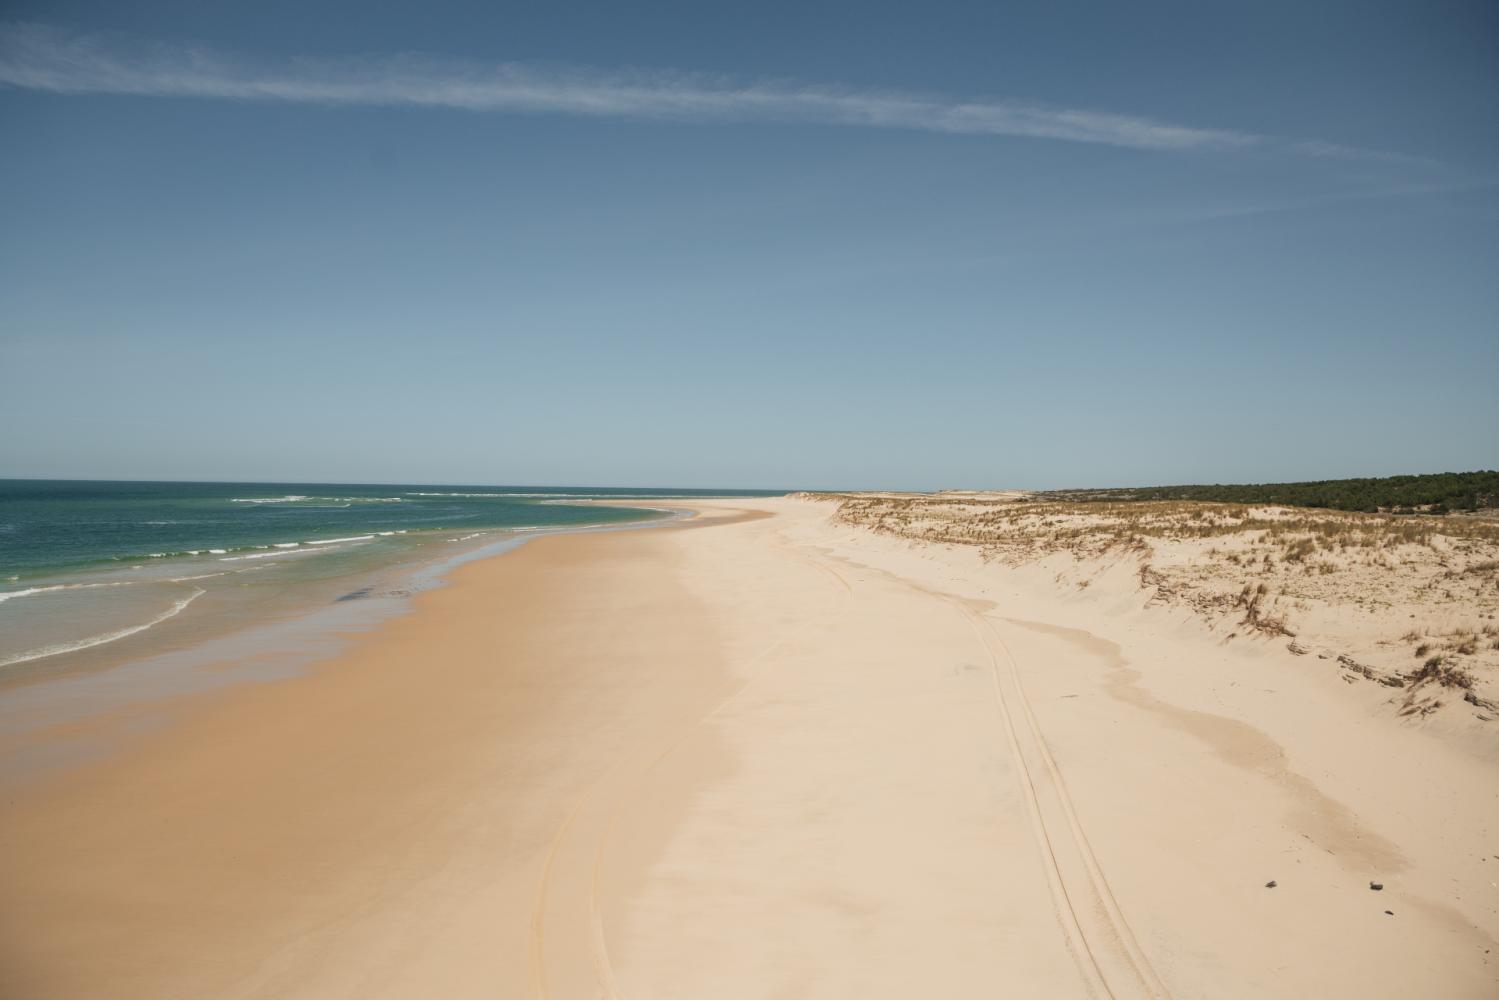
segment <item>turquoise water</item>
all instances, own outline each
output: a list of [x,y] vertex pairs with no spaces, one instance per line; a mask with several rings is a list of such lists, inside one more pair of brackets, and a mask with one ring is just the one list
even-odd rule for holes
[[[667,516],[652,501],[709,496],[768,496],[770,492],[433,485],[181,483],[0,480],[0,669],[46,661],[50,664],[138,648],[145,634],[182,642],[252,624],[314,604],[407,592],[420,570],[470,552],[551,531],[615,525]],[[639,503],[627,508],[591,504],[592,499]]]

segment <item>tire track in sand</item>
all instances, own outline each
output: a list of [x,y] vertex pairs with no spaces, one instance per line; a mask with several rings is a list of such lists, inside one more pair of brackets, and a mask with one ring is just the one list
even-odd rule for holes
[[[1065,784],[1022,683],[1017,660],[992,622],[968,600],[842,555],[830,557],[873,573],[951,606],[963,616],[978,637],[989,659],[993,695],[1031,818],[1032,831],[1044,861],[1058,919],[1066,943],[1091,994],[1118,1000],[1137,997],[1170,1000],[1171,994],[1145,954],[1115,898],[1078,817]],[[1054,839],[1047,815],[1061,813],[1076,860],[1066,857],[1069,841]],[[1028,742],[1051,782],[1038,784],[1021,743]],[[1007,674],[1024,722],[1024,738],[1012,715],[1003,685]]]
[[[1062,928],[1089,989],[1115,1000],[1131,997],[1170,1000],[1170,993],[1154,969],[1117,902],[1076,813],[1059,768],[1049,748],[1021,680],[1016,659],[992,623],[965,600],[917,586],[921,590],[950,604],[963,615],[980,639],[990,659],[993,693],[1031,816],[1033,829],[1042,852]],[[1050,781],[1052,809],[1061,813],[1083,871],[1063,871],[1076,865],[1059,857],[1040,792],[1024,752],[1001,675],[1007,673],[1033,752],[1043,763]],[[1009,669],[1002,670],[1001,659]]]
[[[1171,995],[1140,946],[1111,889],[1084,830],[1019,675],[1018,661],[993,624],[963,599],[875,570],[954,608],[972,628],[989,658],[992,692],[1031,821],[1032,832],[1044,862],[1058,922],[1090,995],[1119,999],[1170,1000]],[[620,794],[605,820],[593,857],[589,892],[590,954],[598,985],[607,1000],[624,1000],[614,975],[599,899],[599,883],[608,844],[627,798]],[[660,763],[672,755],[698,730],[737,701],[757,680],[751,676],[739,688],[685,729],[641,770],[629,787],[637,788]],[[540,927],[548,879],[544,874],[537,901],[534,941],[540,997],[547,999]],[[831,611],[774,643],[748,662],[760,662],[814,627],[827,625],[837,614]],[[846,612],[854,590],[844,576],[819,561],[795,556],[833,578],[845,592],[840,608]],[[579,802],[560,829],[548,857],[547,872],[586,802]],[[1045,776],[1039,783],[1024,748],[1044,766]],[[624,765],[616,765],[595,787],[604,788]],[[1053,834],[1056,827],[1065,827],[1065,834]]]

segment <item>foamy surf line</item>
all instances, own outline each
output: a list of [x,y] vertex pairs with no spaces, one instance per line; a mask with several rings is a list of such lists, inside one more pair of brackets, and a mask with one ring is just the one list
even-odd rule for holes
[[[208,555],[221,556],[220,561],[235,561],[294,553],[297,549],[306,552],[305,546],[324,546],[405,535],[409,533],[409,529],[375,531],[361,535],[330,539],[316,539],[304,541],[290,541],[242,546],[187,549],[179,551],[152,552],[138,555],[109,557],[111,562],[128,563],[146,559],[172,559]],[[0,602],[4,601],[7,595],[0,592]],[[10,592],[10,596],[20,596],[21,592]],[[98,587],[104,584],[91,584]]]
[[196,589],[191,595],[176,602],[166,611],[144,623],[70,642],[56,644],[28,651],[0,661],[0,668],[71,652],[75,652],[113,642],[147,630],[179,614],[206,591],[202,589]]
[[27,588],[18,591],[0,592],[0,604],[11,599],[46,593],[69,590],[127,586],[143,581],[111,581],[112,582],[64,584]]
[[[286,495],[286,496],[267,498],[230,498],[231,503],[256,505],[271,504],[306,504],[310,506],[321,506],[316,501],[328,502],[345,506],[355,503],[403,503],[403,497],[327,497],[304,495]],[[452,494],[456,496],[466,496],[471,494]],[[430,495],[428,494],[411,494],[415,495]]]
[[370,541],[377,538],[405,534],[405,531],[384,531],[369,534],[331,539],[317,539],[304,542],[288,542],[256,547],[262,549],[274,549],[278,551],[258,551],[243,555],[226,557],[219,561],[238,561],[296,555],[306,555],[328,550],[314,547],[320,547]]
[[312,554],[319,550],[311,549],[276,546],[277,551],[266,551],[254,552],[243,555],[223,557],[220,561],[225,562],[232,562],[270,558],[285,556],[306,555]]

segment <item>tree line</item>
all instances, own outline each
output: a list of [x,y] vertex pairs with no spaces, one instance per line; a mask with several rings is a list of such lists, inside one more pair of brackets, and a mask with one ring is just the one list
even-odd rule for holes
[[1312,507],[1351,511],[1442,514],[1457,511],[1472,511],[1499,506],[1499,471],[1480,471],[1287,483],[1190,485],[1131,488],[1050,491],[1038,495],[1038,499],[1079,501],[1162,500],[1186,500]]

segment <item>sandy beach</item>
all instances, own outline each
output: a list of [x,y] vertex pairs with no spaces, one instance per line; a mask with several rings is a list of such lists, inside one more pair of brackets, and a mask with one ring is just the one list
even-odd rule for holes
[[[698,517],[678,525],[548,537],[454,571],[450,583],[302,675],[179,698],[100,757],[49,770],[8,790],[0,822],[0,995],[8,998],[403,997],[659,998],[1166,997],[1494,997],[1499,988],[1499,724],[1389,711],[1387,687],[1357,683],[1267,634],[1226,641],[1188,608],[1143,599],[1134,565],[1065,580],[1063,559],[1009,566],[974,549],[882,533],[838,519],[826,501],[779,498],[691,502]],[[39,744],[78,736],[78,722],[29,737]]]

